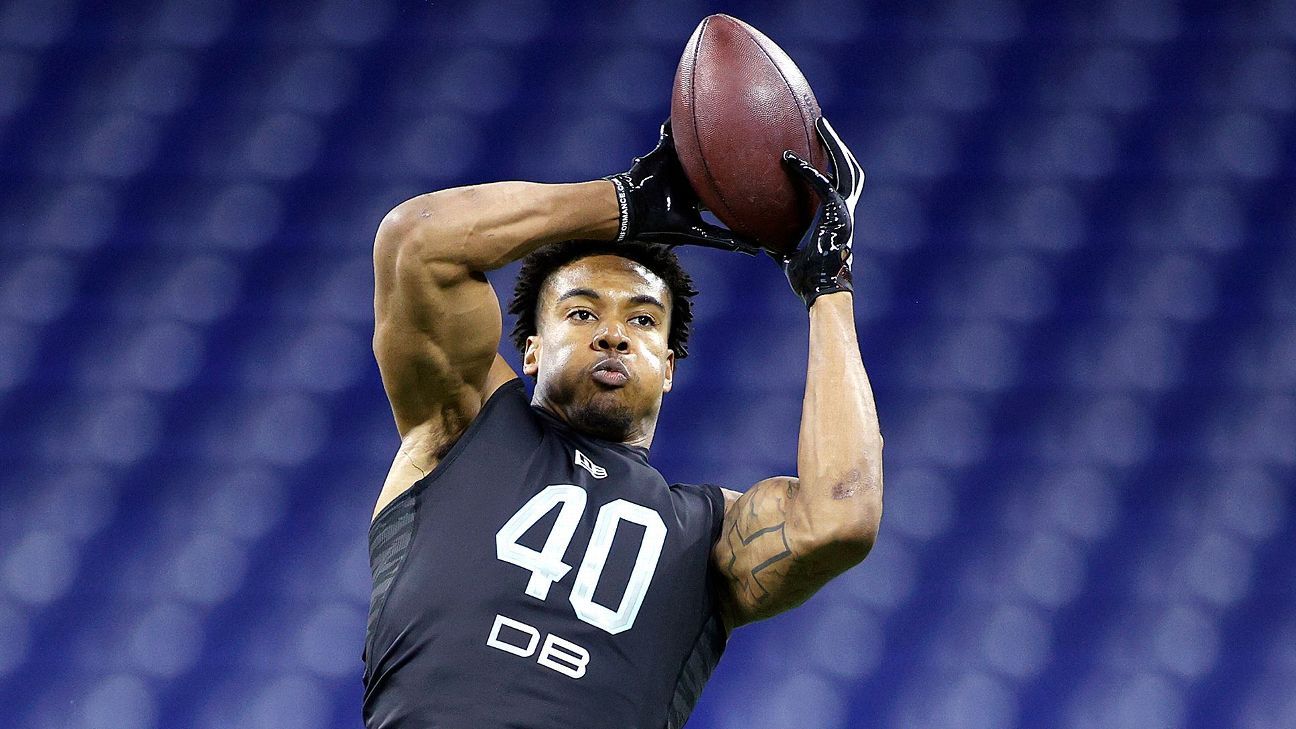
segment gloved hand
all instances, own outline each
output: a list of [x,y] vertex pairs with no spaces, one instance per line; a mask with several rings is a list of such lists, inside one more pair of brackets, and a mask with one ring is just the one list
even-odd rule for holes
[[835,181],[830,180],[810,163],[790,151],[784,151],[782,159],[789,171],[799,176],[809,184],[819,199],[820,205],[809,227],[793,254],[769,253],[782,267],[793,289],[804,301],[808,310],[817,297],[829,293],[852,290],[851,271],[853,227],[853,213],[864,184],[865,176],[863,169],[826,119],[820,117],[816,122],[816,128],[832,162]]
[[760,249],[754,242],[747,240],[728,230],[708,223],[701,218],[701,202],[691,187],[677,156],[668,120],[661,125],[659,142],[651,152],[635,159],[629,171],[605,177],[615,185],[621,212],[620,226],[616,241],[638,240],[669,245],[692,244],[756,254]]

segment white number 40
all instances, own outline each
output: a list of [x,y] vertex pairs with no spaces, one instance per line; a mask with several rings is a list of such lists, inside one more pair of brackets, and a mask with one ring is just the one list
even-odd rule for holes
[[[586,553],[578,570],[569,599],[577,616],[585,622],[613,634],[624,632],[633,625],[654,575],[668,529],[654,510],[618,498],[600,508]],[[552,584],[562,579],[572,568],[562,560],[585,509],[587,498],[586,491],[577,485],[559,484],[549,486],[534,496],[509,519],[496,535],[497,558],[531,571],[525,592],[536,599],[545,600]],[[593,597],[621,520],[644,526],[645,532],[624,595],[615,611],[594,602]],[[561,507],[554,525],[539,552],[517,542],[533,525],[551,511],[556,505]]]

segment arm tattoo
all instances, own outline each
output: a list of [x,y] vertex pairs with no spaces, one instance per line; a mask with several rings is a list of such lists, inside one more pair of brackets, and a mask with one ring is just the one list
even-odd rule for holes
[[[786,490],[766,489],[744,496],[745,504],[728,525],[725,536],[729,558],[723,569],[728,576],[753,604],[758,604],[770,597],[770,590],[762,580],[762,573],[768,573],[765,577],[776,577],[786,572],[787,565],[780,564],[795,557],[785,534],[787,505],[800,488],[797,479],[787,479]],[[737,565],[739,555],[745,551],[766,557],[748,569]],[[762,526],[762,521],[775,523]]]

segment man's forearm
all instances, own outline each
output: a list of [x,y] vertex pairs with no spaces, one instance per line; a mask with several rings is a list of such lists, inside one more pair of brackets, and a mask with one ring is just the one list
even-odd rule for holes
[[586,183],[548,184],[521,182],[502,182],[449,189],[418,196],[403,203],[389,213],[380,226],[379,238],[398,241],[401,247],[415,247],[421,259],[465,266],[474,271],[490,271],[519,259],[544,244],[570,238],[611,239],[618,233],[619,210],[614,187],[610,182],[601,180]]
[[879,526],[882,504],[882,442],[873,394],[861,358],[855,332],[851,292],[822,295],[810,309],[810,334],[809,361],[798,447],[799,492],[797,498],[812,539],[825,543],[844,544],[854,547],[846,557],[862,558],[871,546]]

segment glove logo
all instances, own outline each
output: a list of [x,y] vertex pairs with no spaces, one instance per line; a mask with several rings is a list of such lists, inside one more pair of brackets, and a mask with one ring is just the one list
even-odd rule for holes
[[615,242],[622,242],[626,240],[629,230],[630,218],[626,188],[626,183],[619,174],[605,178],[613,183],[618,201],[619,211],[619,225],[618,232]]

